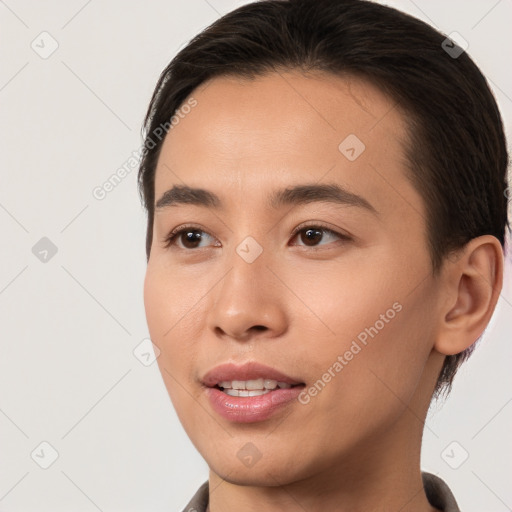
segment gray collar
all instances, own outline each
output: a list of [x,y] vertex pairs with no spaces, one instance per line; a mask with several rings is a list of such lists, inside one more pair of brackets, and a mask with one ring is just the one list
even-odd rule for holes
[[[461,512],[450,489],[443,479],[437,476],[427,472],[422,472],[422,476],[425,492],[430,504],[443,512]],[[199,488],[188,504],[183,510],[183,512],[206,512],[209,499],[209,482],[205,481]]]

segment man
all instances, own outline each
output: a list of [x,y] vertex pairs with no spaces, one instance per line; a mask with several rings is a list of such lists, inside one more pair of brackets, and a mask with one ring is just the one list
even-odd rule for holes
[[392,8],[359,0],[267,0],[243,6],[216,21],[179,52],[160,77],[146,119],[146,149],[138,178],[148,215],[145,303],[150,336],[161,352],[158,362],[168,392],[185,430],[210,467],[210,476],[185,510],[349,511],[453,512],[459,510],[447,483],[419,469],[423,427],[430,399],[448,391],[459,366],[467,358],[492,316],[502,285],[507,206],[505,195],[507,154],[500,114],[483,76],[467,54],[429,26]]

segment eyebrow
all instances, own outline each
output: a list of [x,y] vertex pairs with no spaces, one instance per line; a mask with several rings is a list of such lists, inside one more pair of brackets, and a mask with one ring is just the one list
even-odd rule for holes
[[[364,198],[347,190],[336,183],[314,184],[301,184],[274,191],[268,198],[268,205],[274,209],[290,205],[295,205],[316,202],[328,202],[345,205],[359,207],[378,215],[377,210]],[[223,209],[222,200],[214,193],[205,189],[179,185],[175,185],[170,189],[166,191],[154,205],[158,211],[166,208],[185,204],[217,209]]]

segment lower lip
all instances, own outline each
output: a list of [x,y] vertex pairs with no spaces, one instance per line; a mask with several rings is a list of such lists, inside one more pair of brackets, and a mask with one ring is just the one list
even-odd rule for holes
[[285,389],[276,389],[262,395],[250,397],[234,397],[227,394],[217,388],[206,388],[206,392],[212,408],[221,416],[230,421],[242,423],[248,423],[262,421],[268,419],[271,415],[289,405],[295,400],[304,388],[304,386],[296,386]]

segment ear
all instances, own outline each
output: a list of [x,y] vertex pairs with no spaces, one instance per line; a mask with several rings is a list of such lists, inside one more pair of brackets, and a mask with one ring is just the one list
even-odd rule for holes
[[439,330],[434,347],[438,352],[447,355],[458,354],[473,344],[482,334],[489,322],[493,313],[501,291],[503,282],[503,252],[500,242],[495,236],[485,235],[470,240],[457,254],[455,259],[447,258],[444,263],[440,278],[443,282],[441,288],[443,295],[441,305]]

